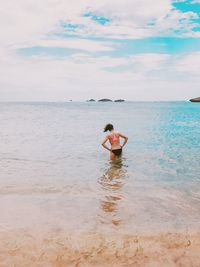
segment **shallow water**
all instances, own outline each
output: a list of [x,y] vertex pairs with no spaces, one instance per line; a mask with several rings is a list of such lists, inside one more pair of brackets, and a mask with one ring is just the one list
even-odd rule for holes
[[[179,102],[165,102],[137,103],[133,102],[119,103],[0,103],[0,208],[1,212],[0,225],[1,229],[26,228],[66,228],[71,231],[89,231],[108,232],[117,231],[130,234],[136,232],[157,231],[169,229],[195,229],[199,228],[200,212],[200,108],[199,103]],[[122,159],[110,163],[108,153],[100,145],[104,135],[102,129],[107,122],[112,122],[117,129],[129,137],[128,143],[124,150]]]

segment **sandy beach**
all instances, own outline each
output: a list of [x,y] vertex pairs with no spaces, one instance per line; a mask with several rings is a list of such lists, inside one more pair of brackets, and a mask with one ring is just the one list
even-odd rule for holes
[[176,266],[185,267],[199,267],[200,261],[200,232],[192,233],[187,233],[163,232],[159,234],[137,235],[128,235],[116,234],[104,235],[93,232],[87,233],[68,233],[62,230],[57,229],[41,233],[37,232],[33,232],[26,230],[14,230],[0,233],[0,266],[3,267],[24,267],[28,266],[35,267],[64,267],[68,266],[73,267],[109,267],[114,266],[119,267],[123,266],[160,267],[172,267]]

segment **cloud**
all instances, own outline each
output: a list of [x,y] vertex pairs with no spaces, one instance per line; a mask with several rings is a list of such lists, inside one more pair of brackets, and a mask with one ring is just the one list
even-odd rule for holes
[[58,48],[67,48],[71,49],[82,50],[90,52],[96,52],[111,51],[115,48],[113,48],[113,44],[112,42],[96,41],[85,39],[69,39],[71,38],[65,39],[52,38],[50,39],[42,39],[36,42],[32,42],[28,43],[13,45],[12,48],[15,49],[22,49],[35,47]]
[[[140,39],[152,37],[199,37],[199,31],[193,32],[194,26],[198,26],[198,14],[190,11],[182,12],[174,8],[172,1],[168,0],[157,1],[153,0],[87,0],[83,1],[77,0],[46,0],[42,1],[24,0],[9,0],[1,2],[0,15],[0,25],[1,29],[0,42],[0,100],[60,100],[68,98],[83,99],[93,96],[98,97],[107,95],[111,97],[124,97],[132,99],[179,99],[188,95],[187,87],[197,93],[198,89],[197,85],[200,80],[198,76],[199,70],[199,53],[172,55],[166,50],[162,55],[155,52],[136,54],[133,48],[124,56],[120,49],[126,49],[127,40]],[[62,57],[52,56],[47,53],[36,55],[31,54],[31,50],[37,47],[59,49],[73,49],[73,53]],[[30,50],[29,56],[18,53],[24,49]]]
[[[114,98],[119,97],[135,100],[158,100],[187,99],[191,93],[193,95],[198,94],[198,85],[200,81],[199,75],[199,53],[192,53],[180,56],[167,54],[158,54],[154,53],[146,54],[141,54],[120,58],[113,58],[109,56],[104,56],[96,58],[91,55],[77,53],[62,59],[50,58],[47,56],[37,56],[29,58],[22,58],[16,55],[13,65],[13,56],[8,58],[4,63],[4,67],[0,71],[1,100],[41,100],[47,100],[51,101],[66,100],[71,98],[75,100],[84,100],[91,97],[99,98],[106,96]],[[119,71],[114,71],[115,68],[119,68]],[[110,67],[110,71],[106,70]],[[193,66],[192,69],[188,66]],[[186,75],[189,74],[190,78]]]
[[181,72],[186,74],[184,75],[192,76],[193,79],[193,76],[198,76],[199,78],[200,72],[200,52],[195,52],[197,53],[190,53],[184,56],[185,57],[178,58],[177,62],[176,60],[176,64],[174,67],[174,71],[176,71]]
[[[198,15],[192,12],[182,12],[175,10],[170,0],[157,1],[156,5],[154,0],[101,0],[87,0],[83,1],[75,0],[71,1],[67,0],[47,0],[43,1],[23,0],[16,1],[12,0],[1,2],[0,16],[1,34],[0,39],[2,45],[7,45],[28,43],[40,41],[48,36],[54,38],[56,34],[60,34],[60,40],[65,34],[78,35],[82,37],[89,37],[118,38],[122,39],[127,38],[143,38],[152,36],[187,33],[193,35],[191,28],[193,21]],[[92,19],[92,16],[83,16],[88,12],[94,16],[104,18],[110,21],[104,25]],[[184,27],[186,31],[178,33]]]
[[[195,37],[193,33],[192,28],[197,25],[194,20],[199,18],[198,14],[190,11],[188,12],[181,12],[180,10],[176,10],[172,4],[172,1],[167,0],[161,1],[155,4],[155,1],[151,0],[137,0],[133,1],[129,0],[121,1],[122,0],[110,1],[105,0],[103,1],[99,1],[87,2],[87,14],[91,15],[81,17],[77,20],[69,21],[71,20],[66,20],[66,24],[75,23],[76,27],[72,32],[71,26],[70,28],[65,27],[65,32],[67,33],[76,34],[89,37],[91,36],[113,38],[123,39],[126,38],[136,39],[157,36],[183,36],[186,34]],[[105,19],[108,23],[98,23],[98,19],[95,18]]]

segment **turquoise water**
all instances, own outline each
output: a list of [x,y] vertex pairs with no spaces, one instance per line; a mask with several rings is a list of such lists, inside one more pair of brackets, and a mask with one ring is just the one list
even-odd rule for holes
[[[128,232],[170,229],[178,229],[199,228],[200,215],[200,104],[185,102],[137,102],[115,103],[0,103],[0,110],[0,203],[1,213],[0,226],[9,228],[22,227],[65,227],[74,230],[78,227],[84,230],[107,231],[115,230]],[[129,137],[128,143],[124,150],[122,159],[116,162],[110,162],[108,152],[101,147],[101,142],[104,138],[103,127],[108,122],[113,123],[116,129]]]

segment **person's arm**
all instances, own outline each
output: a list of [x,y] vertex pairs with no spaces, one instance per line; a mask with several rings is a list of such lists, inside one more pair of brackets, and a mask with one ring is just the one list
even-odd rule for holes
[[124,141],[122,145],[122,147],[124,147],[128,140],[128,137],[124,136],[123,134],[119,133],[119,136],[124,139]]
[[109,151],[112,151],[106,146],[106,142],[108,141],[108,136],[107,136],[102,143],[102,146]]

